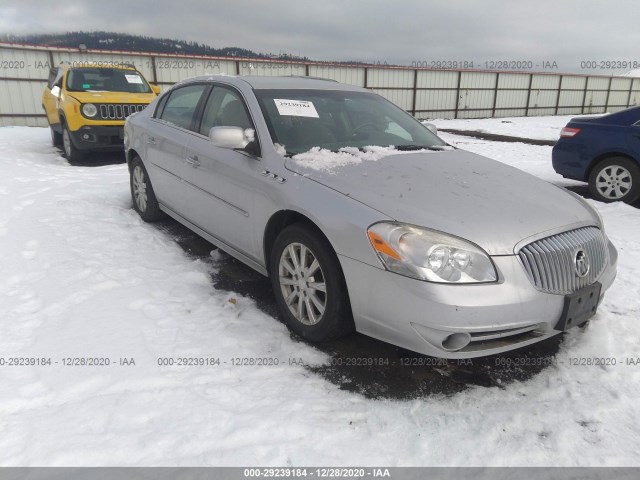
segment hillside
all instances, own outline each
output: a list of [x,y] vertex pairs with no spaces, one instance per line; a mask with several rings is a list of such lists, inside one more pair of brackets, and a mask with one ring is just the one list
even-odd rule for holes
[[80,31],[55,34],[11,35],[2,35],[0,40],[7,42],[74,48],[84,45],[89,49],[104,50],[138,51],[167,54],[181,54],[252,58],[268,58],[284,60],[308,60],[308,58],[295,56],[284,53],[275,54],[267,53],[257,53],[247,49],[236,47],[229,47],[215,48],[201,43],[165,38],[157,38],[145,36],[100,31],[94,32],[84,32]]

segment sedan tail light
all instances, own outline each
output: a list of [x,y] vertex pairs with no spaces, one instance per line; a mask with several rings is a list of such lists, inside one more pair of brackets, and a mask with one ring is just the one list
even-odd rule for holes
[[581,129],[579,128],[563,127],[560,133],[560,137],[563,138],[570,138],[574,137],[578,135]]

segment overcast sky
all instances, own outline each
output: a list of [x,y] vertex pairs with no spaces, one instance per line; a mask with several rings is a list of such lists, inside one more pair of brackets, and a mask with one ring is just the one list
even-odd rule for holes
[[372,0],[366,1],[332,0],[274,0],[270,1],[160,0],[0,0],[0,32],[17,34],[102,30],[196,41],[215,47],[236,46],[266,53],[286,52],[321,60],[356,60],[405,64],[417,61],[474,61],[476,68],[484,68],[484,62],[498,60],[535,62],[536,70],[542,70],[542,61],[556,62],[558,69],[549,71],[607,73],[599,68],[581,70],[581,61],[626,60],[640,62],[640,7],[637,0],[413,0],[402,2]]

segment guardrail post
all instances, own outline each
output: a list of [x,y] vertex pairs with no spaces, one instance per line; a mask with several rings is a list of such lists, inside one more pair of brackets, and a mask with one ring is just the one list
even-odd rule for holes
[[415,118],[416,114],[417,91],[418,77],[418,72],[417,67],[414,71],[413,93],[412,110],[412,114]]
[[563,75],[560,75],[559,83],[558,88],[556,102],[554,113],[554,115],[558,115],[559,106],[559,102],[561,94],[563,79]]
[[156,66],[156,61],[155,56],[151,56],[151,63],[152,73],[153,83],[157,85],[158,83],[157,73]]
[[584,110],[586,105],[587,87],[588,89],[589,76],[585,77],[585,84],[583,93],[583,97],[581,109],[581,114],[584,114]]
[[457,85],[456,90],[456,101],[454,115],[454,119],[457,119],[459,110],[460,94],[461,78],[462,72],[458,71]]
[[499,80],[500,72],[496,72],[496,77],[494,89],[494,96],[492,110],[492,118],[495,118],[496,107],[497,103],[497,96],[498,92]]
[[607,112],[608,108],[610,94],[613,77],[610,77],[609,80],[606,98],[605,103],[605,113]]
[[630,102],[633,89],[634,79],[633,76],[630,80],[630,84],[627,101],[627,107],[631,107]]
[[533,74],[529,74],[529,80],[526,103],[525,112],[525,116],[529,116],[529,106],[531,94],[533,78]]
[[363,84],[364,82],[363,88],[368,88],[368,68],[366,67],[364,67],[364,75]]

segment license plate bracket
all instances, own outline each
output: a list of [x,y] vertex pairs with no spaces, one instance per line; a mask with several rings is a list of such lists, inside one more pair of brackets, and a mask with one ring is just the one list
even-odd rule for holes
[[564,305],[562,314],[558,322],[555,327],[556,330],[566,331],[569,329],[582,324],[595,315],[598,306],[602,285],[597,282],[593,284],[565,296],[564,301]]

